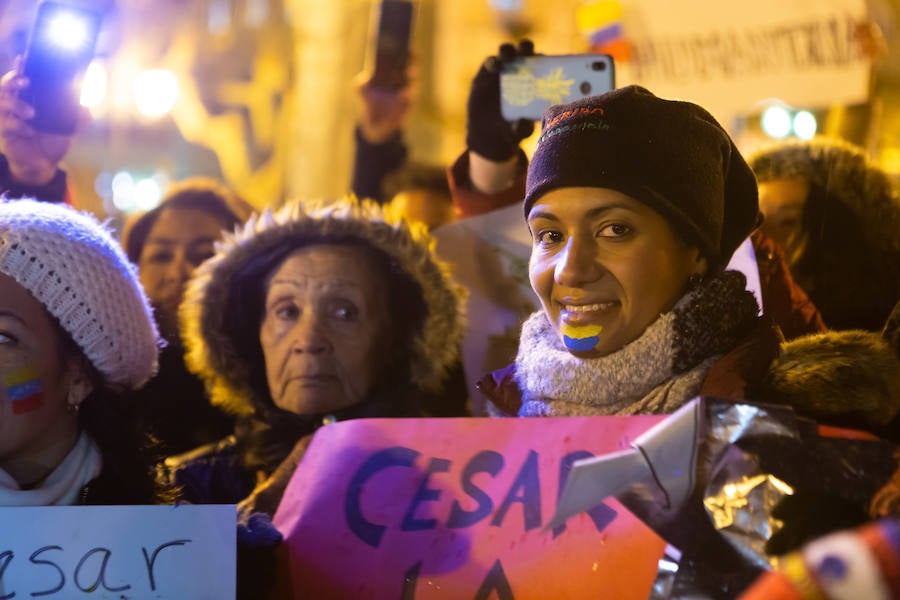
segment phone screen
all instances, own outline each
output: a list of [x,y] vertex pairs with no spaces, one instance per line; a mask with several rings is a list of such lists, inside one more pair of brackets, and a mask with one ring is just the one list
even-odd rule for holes
[[588,53],[569,55],[538,55],[521,58],[505,66],[500,76],[501,112],[505,119],[512,121],[520,119],[539,120],[550,106],[570,102],[580,98],[602,94],[615,88],[615,71],[612,57],[604,54]]
[[74,132],[80,108],[80,80],[93,57],[97,38],[100,30],[101,16],[93,11],[56,2],[43,2],[38,7],[37,16],[31,31],[25,56],[24,73],[29,80],[29,85],[21,94],[22,99],[32,105],[36,112],[31,124],[36,130],[67,135]]
[[380,13],[376,39],[374,69],[371,81],[374,86],[389,89],[399,89],[407,84],[406,74],[409,58],[409,51],[413,14],[413,2],[404,0],[382,0],[380,7]]

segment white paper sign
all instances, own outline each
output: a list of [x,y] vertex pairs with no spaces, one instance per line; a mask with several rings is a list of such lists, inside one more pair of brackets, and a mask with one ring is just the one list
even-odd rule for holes
[[751,2],[716,2],[708,0],[622,0],[624,34],[632,49],[632,61],[617,64],[617,87],[637,82],[662,97],[689,100],[708,109],[722,121],[737,113],[750,112],[768,98],[777,98],[798,107],[820,107],[865,101],[868,96],[870,66],[856,37],[856,25],[867,19],[865,0],[755,0]]
[[434,232],[437,256],[451,264],[454,279],[469,290],[467,305],[468,328],[461,345],[462,357],[472,411],[477,417],[484,414],[483,397],[474,384],[486,373],[506,366],[515,359],[521,323],[539,307],[539,302],[531,288],[528,277],[528,263],[531,247],[531,237],[524,220],[521,202],[474,217],[463,219],[438,228]]
[[88,506],[0,508],[0,600],[14,600],[30,598],[69,599],[216,599],[233,598],[235,594],[236,514],[235,505],[184,505],[180,506]]

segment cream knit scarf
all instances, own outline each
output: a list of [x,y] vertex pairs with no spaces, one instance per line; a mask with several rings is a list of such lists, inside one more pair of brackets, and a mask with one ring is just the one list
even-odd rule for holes
[[39,487],[27,490],[21,490],[17,482],[4,470],[0,469],[0,506],[34,506],[71,505],[76,504],[79,494],[83,487],[99,475],[102,467],[102,457],[96,444],[86,432],[82,431],[75,445],[62,461],[44,480]]
[[672,311],[662,314],[641,336],[618,351],[603,357],[586,359],[576,357],[565,349],[543,311],[534,314],[524,323],[516,363],[516,379],[524,394],[519,416],[577,416],[670,413],[697,395],[708,369],[725,353],[733,348],[752,328],[759,311],[753,293],[746,290],[744,275],[734,271],[726,271],[710,278],[680,299]]

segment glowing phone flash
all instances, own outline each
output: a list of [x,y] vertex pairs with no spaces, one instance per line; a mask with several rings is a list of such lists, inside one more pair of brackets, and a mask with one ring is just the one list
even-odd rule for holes
[[64,12],[55,16],[49,21],[45,34],[46,40],[64,50],[73,51],[82,47],[90,41],[90,25],[82,18],[75,14]]

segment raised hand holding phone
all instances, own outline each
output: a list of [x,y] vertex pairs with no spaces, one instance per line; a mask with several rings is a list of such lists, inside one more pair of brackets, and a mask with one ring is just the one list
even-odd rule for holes
[[411,65],[407,70],[406,80],[408,84],[398,89],[378,87],[368,73],[361,74],[366,78],[356,86],[361,103],[360,130],[366,141],[372,144],[382,143],[401,132],[408,116],[415,96],[415,78]]
[[101,17],[99,13],[83,8],[54,1],[46,0],[38,5],[36,18],[30,32],[24,60],[23,73],[30,85],[20,90],[20,98],[30,104],[34,110],[30,123],[35,130],[53,134],[70,135],[75,132],[81,115],[80,96],[81,80],[94,54],[97,39],[100,31]]
[[522,39],[516,47],[509,43],[501,45],[497,55],[489,57],[485,60],[472,82],[467,105],[467,127],[466,142],[469,150],[490,161],[499,162],[506,161],[516,156],[519,143],[534,131],[534,122],[530,120],[518,120],[511,122],[505,119],[501,112],[500,76],[505,65],[520,58],[534,55],[534,47],[532,41]]
[[[15,62],[12,69],[0,78],[0,151],[6,159],[13,179],[18,183],[31,186],[41,186],[47,184],[56,174],[59,162],[65,157],[71,147],[73,136],[38,132],[29,124],[35,113],[34,108],[20,98],[21,92],[29,87],[29,80],[22,74],[22,60],[20,56]],[[80,113],[79,123],[86,122],[90,115],[86,109]]]
[[407,73],[410,57],[410,50],[414,12],[414,3],[409,0],[382,0],[378,5],[379,11],[373,51],[370,61],[372,65],[370,82],[373,87],[388,90],[400,90],[408,85]]

